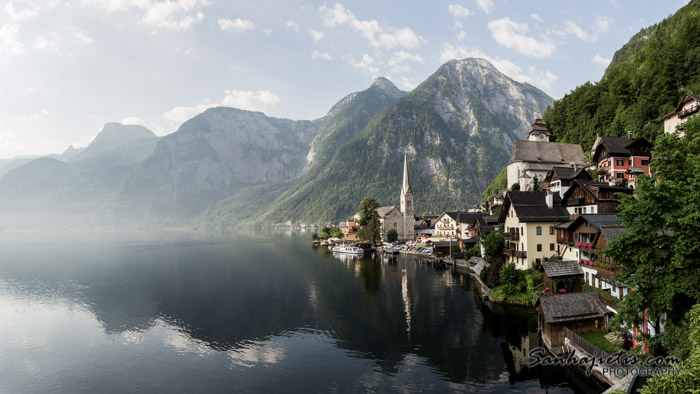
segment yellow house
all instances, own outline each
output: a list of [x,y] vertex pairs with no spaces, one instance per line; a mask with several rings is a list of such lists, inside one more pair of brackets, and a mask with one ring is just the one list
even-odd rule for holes
[[664,122],[664,134],[670,134],[679,130],[679,134],[682,138],[684,134],[682,130],[684,124],[690,116],[698,112],[700,108],[700,97],[692,94],[686,94],[681,100],[675,110],[661,117]]
[[503,208],[499,217],[499,223],[504,223],[504,230],[503,237],[505,241],[504,254],[507,263],[514,263],[517,269],[525,270],[531,268],[536,264],[541,264],[546,259],[556,255],[557,238],[555,228],[555,224],[569,221],[569,214],[565,207],[561,206],[561,199],[558,194],[543,192],[509,191],[506,195]]

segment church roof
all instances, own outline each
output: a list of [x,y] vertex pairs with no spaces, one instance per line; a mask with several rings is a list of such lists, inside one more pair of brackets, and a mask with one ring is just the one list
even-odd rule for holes
[[568,164],[572,163],[582,165],[586,162],[582,147],[577,144],[562,143],[541,141],[529,141],[519,140],[515,142],[511,156],[508,164],[519,162],[548,163],[553,164]]
[[384,206],[377,208],[377,211],[379,218],[383,218],[390,214],[392,210],[399,210],[395,207],[397,206]]
[[551,131],[547,129],[545,122],[540,118],[538,117],[532,125],[532,129],[529,134],[533,134],[537,135],[541,134],[545,134],[549,136],[551,135]]

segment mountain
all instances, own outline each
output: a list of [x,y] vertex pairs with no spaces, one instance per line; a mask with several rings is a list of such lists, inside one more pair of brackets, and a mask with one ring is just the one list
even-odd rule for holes
[[[386,78],[378,77],[368,89],[347,95],[332,107],[325,116],[318,120],[318,131],[306,156],[309,169],[301,178],[292,182],[260,185],[245,188],[211,207],[201,214],[194,222],[199,226],[225,226],[245,220],[258,217],[274,204],[287,200],[295,200],[299,186],[310,183],[324,171],[338,150],[358,135],[376,114],[406,94]],[[317,209],[325,209],[322,205]]]
[[662,132],[663,124],[660,117],[674,109],[685,93],[700,93],[700,39],[700,0],[693,0],[672,15],[659,23],[641,30],[616,52],[600,81],[596,83],[587,82],[555,102],[543,117],[558,142],[581,143],[585,152],[589,150],[598,134],[606,136],[626,136],[628,130],[633,131],[634,137],[644,137],[653,142]]
[[71,146],[63,154],[47,156],[30,160],[10,170],[0,178],[0,212],[5,222],[26,226],[66,225],[68,223],[84,225],[95,224],[93,215],[118,188],[131,167],[151,155],[159,138],[149,130],[141,126],[125,126],[114,122],[106,125],[86,149],[76,149]]
[[[284,221],[321,223],[344,218],[354,213],[363,197],[371,194],[383,205],[398,205],[404,149],[409,153],[409,163],[417,212],[465,207],[476,202],[488,179],[496,175],[507,161],[514,141],[525,137],[536,112],[542,112],[553,100],[533,86],[516,82],[501,73],[484,59],[453,60],[446,63],[416,89],[402,96],[371,118],[364,129],[337,150],[331,159],[316,176],[297,186],[292,193],[282,195],[265,211],[249,220],[276,224]],[[224,216],[209,212],[208,219]],[[227,207],[219,205],[216,210],[227,211]]]
[[118,191],[113,207],[116,214],[138,220],[160,223],[183,223],[210,205],[225,198],[247,186],[287,181],[299,177],[308,167],[307,156],[312,141],[318,130],[318,121],[297,121],[268,117],[262,113],[217,106],[187,121],[174,133],[164,137],[159,141],[152,155],[141,162],[127,175]]
[[125,144],[135,141],[140,140],[157,139],[158,137],[151,131],[143,126],[137,125],[123,125],[119,123],[113,122],[104,125],[102,129],[89,145],[84,150],[77,152],[69,150],[61,156],[65,156],[68,152],[68,161],[79,161],[117,148]]

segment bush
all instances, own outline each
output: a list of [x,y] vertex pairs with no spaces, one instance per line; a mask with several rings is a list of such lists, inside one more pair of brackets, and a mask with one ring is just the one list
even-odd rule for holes
[[398,233],[396,229],[394,228],[392,228],[387,231],[386,236],[388,242],[394,242],[398,240]]
[[482,282],[488,285],[486,282],[491,268],[490,266],[485,266],[480,273],[480,278]]
[[469,248],[464,249],[463,253],[466,260],[470,259],[472,257],[481,257],[481,250],[479,246],[478,245],[474,245],[471,247],[467,247]]
[[514,263],[509,263],[504,266],[500,271],[499,275],[501,284],[503,287],[503,291],[506,296],[511,296],[523,291],[525,287],[525,282],[522,278],[521,272],[516,269]]

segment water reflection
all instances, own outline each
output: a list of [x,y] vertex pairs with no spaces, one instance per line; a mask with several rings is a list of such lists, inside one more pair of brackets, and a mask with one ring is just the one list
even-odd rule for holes
[[[107,339],[95,337],[93,344],[111,348],[106,364],[116,378],[131,371],[116,372],[139,351],[142,365],[165,364],[157,373],[181,384],[186,377],[169,376],[178,366],[196,370],[197,380],[188,380],[186,384],[202,384],[214,391],[226,391],[206,380],[228,368],[238,372],[231,375],[241,389],[269,390],[284,380],[290,391],[303,391],[311,386],[323,391],[352,387],[364,390],[422,390],[427,388],[501,390],[518,383],[523,387],[551,387],[567,392],[570,381],[561,372],[543,380],[545,371],[528,369],[526,355],[538,341],[533,313],[488,306],[475,298],[468,274],[455,270],[436,270],[412,256],[357,257],[333,254],[325,248],[310,248],[307,234],[292,233],[288,235],[195,234],[143,235],[91,235],[79,242],[71,240],[7,240],[0,242],[0,307],[30,310],[40,304],[63,317],[47,315],[46,320],[76,324],[71,332],[94,336],[87,314],[92,315]],[[17,335],[0,343],[0,353],[21,339],[18,333],[26,328],[19,314],[5,314],[13,323],[0,327],[0,335]],[[49,341],[45,351],[56,353],[54,361],[66,356],[58,350],[72,350],[57,337]],[[38,344],[43,328],[36,323],[28,340]],[[101,352],[82,348],[84,363]],[[85,311],[78,320],[69,311]],[[0,363],[0,382],[6,371]],[[27,358],[17,352],[17,361]]]

